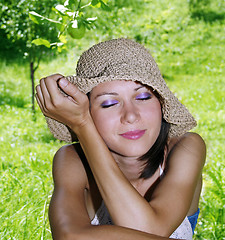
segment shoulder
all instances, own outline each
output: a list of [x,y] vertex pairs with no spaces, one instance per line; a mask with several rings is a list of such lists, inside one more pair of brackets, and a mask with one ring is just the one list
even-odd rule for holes
[[77,152],[75,146],[71,144],[72,145],[66,145],[61,147],[55,154],[53,160],[53,169],[60,167],[65,167],[69,164],[73,164],[79,165],[79,162],[81,162],[81,160]]
[[205,151],[206,147],[205,142],[201,136],[197,133],[191,132],[188,133],[187,133],[180,137],[180,138],[178,142],[178,144],[180,144],[185,147],[189,148],[190,147],[193,149],[197,148],[201,148],[198,150]]
[[205,142],[202,137],[198,134],[193,132],[189,132],[176,139],[172,139],[169,144],[169,155],[178,154],[179,154],[180,157],[184,156],[191,159],[193,158],[203,165],[204,165],[205,161],[206,153],[206,146]]
[[206,146],[204,141],[200,135],[196,133],[187,133],[175,140],[170,149],[166,163],[166,173],[177,181],[188,183],[189,182],[196,184],[201,176],[202,170],[204,166],[206,157]]
[[175,137],[170,139],[169,142],[170,149],[171,149],[176,145],[183,145],[183,144],[187,146],[188,148],[188,145],[196,144],[202,148],[206,148],[205,142],[201,136],[197,133],[193,132],[188,132],[183,135],[179,137]]
[[81,159],[79,152],[79,148],[78,145],[72,145],[66,145],[60,148],[56,153],[53,159],[53,174],[54,184],[58,186],[60,185],[71,186],[76,183],[77,184],[78,183],[83,186],[87,186],[87,177],[85,168],[83,163],[84,159]]

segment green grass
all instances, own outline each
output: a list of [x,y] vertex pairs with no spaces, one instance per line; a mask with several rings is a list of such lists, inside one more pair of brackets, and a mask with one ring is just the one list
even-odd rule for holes
[[[85,49],[99,39],[126,36],[137,39],[151,49],[168,84],[178,97],[190,110],[198,121],[198,126],[193,130],[200,134],[205,140],[207,145],[207,160],[203,175],[204,181],[204,186],[200,204],[201,212],[194,239],[225,239],[224,229],[225,217],[224,209],[225,203],[224,185],[225,177],[225,156],[223,148],[225,140],[225,72],[224,51],[225,47],[224,28],[224,20],[205,21],[191,18],[188,9],[187,2],[177,1],[172,3],[162,0],[153,4],[147,2],[145,8],[136,12],[129,9],[121,9],[117,12],[117,16],[120,20],[119,24],[115,24],[114,29],[103,35],[96,36],[94,32],[87,35],[87,39],[77,42],[75,47],[69,51],[67,56],[60,56],[49,62],[42,62],[36,74],[36,79],[57,72],[64,74],[73,74],[78,56],[83,48]],[[43,117],[38,107],[35,115],[30,111],[31,85],[29,79],[29,69],[27,64],[21,61],[8,62],[2,59],[0,63],[0,112],[1,116],[0,137],[0,239],[51,239],[50,227],[48,222],[47,211],[51,194],[53,189],[51,171],[52,158],[57,149],[63,144],[52,137],[48,130]],[[108,21],[105,15],[101,21]],[[220,1],[214,1],[215,5]]]

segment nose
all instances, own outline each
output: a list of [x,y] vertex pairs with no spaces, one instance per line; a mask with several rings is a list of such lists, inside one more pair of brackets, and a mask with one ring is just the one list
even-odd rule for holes
[[124,104],[126,103],[124,103],[123,107],[121,111],[122,111],[121,116],[121,123],[126,124],[131,124],[136,122],[139,121],[140,117],[140,114],[138,109],[137,106],[136,106],[131,102],[129,103]]

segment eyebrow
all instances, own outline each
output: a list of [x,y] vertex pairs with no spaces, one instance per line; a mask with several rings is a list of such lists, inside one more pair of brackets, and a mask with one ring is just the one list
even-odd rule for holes
[[[107,95],[118,96],[119,94],[115,92],[103,92],[99,94],[95,97],[95,99],[101,96]],[[142,88],[145,88],[145,86],[140,86],[136,88],[135,87],[134,91],[137,91]]]
[[137,91],[142,88],[146,88],[146,87],[141,85],[141,86],[138,87],[133,90]]

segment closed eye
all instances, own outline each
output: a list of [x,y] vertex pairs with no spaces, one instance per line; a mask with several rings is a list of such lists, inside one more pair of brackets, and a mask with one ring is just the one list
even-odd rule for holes
[[117,104],[119,102],[116,100],[108,100],[104,101],[101,105],[102,108],[108,108]]
[[152,94],[148,92],[143,92],[139,94],[138,94],[135,99],[138,100],[147,100],[152,98]]

